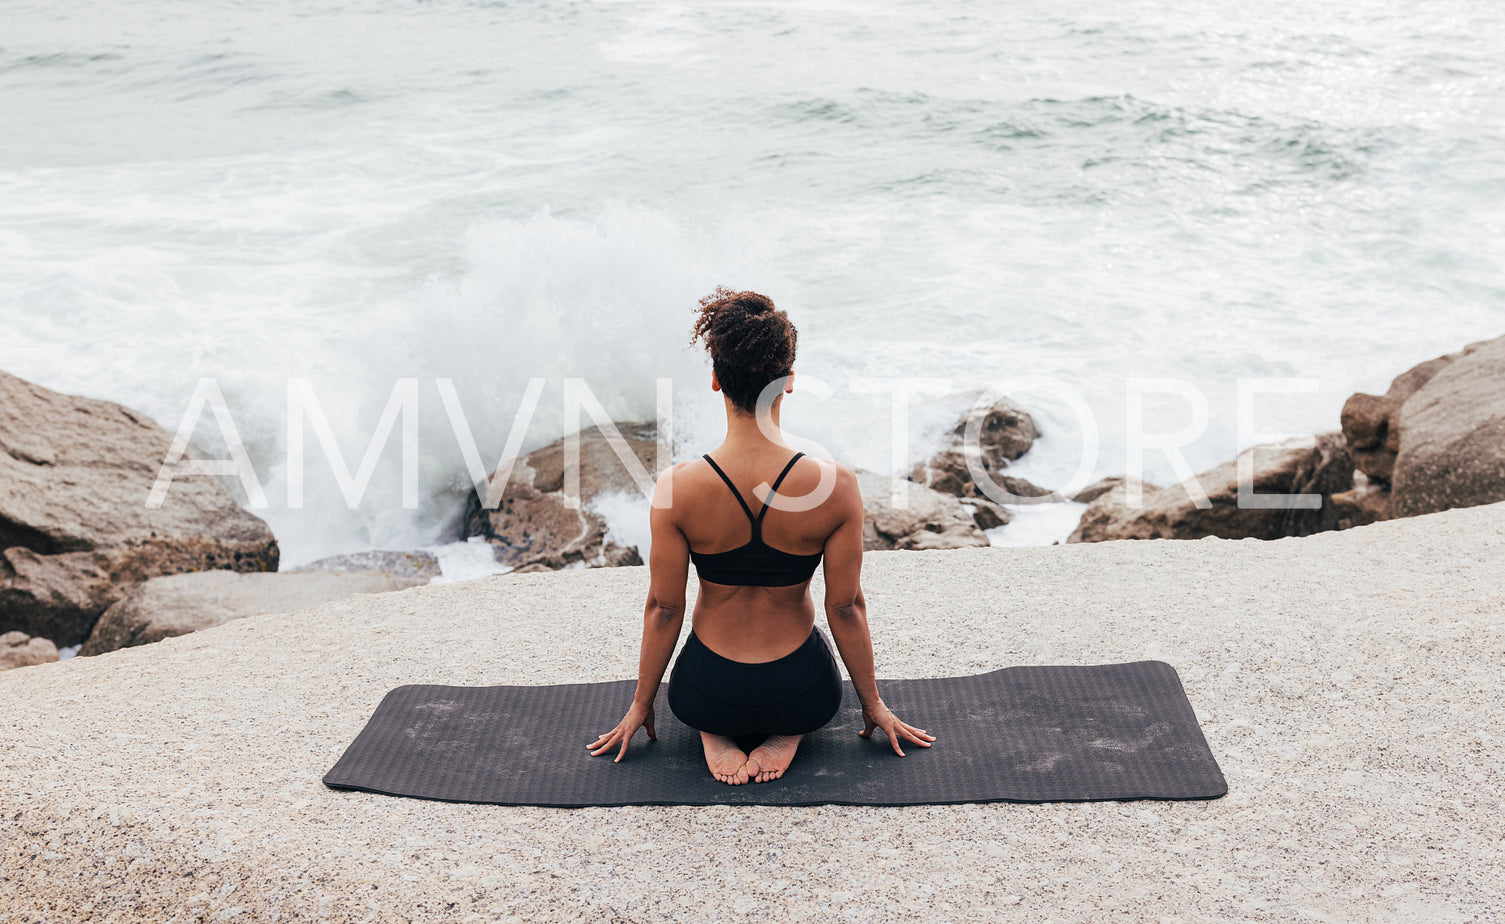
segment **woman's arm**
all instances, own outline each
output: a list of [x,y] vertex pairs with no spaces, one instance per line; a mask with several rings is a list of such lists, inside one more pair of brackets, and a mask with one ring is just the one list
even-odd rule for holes
[[688,542],[672,520],[670,509],[654,507],[649,511],[652,541],[649,559],[650,588],[645,607],[638,680],[634,703],[650,710],[682,629],[685,605],[685,591],[688,572]]
[[651,740],[656,740],[653,703],[682,629],[685,605],[685,590],[689,565],[687,540],[674,522],[669,501],[672,496],[671,476],[677,466],[663,472],[656,485],[653,505],[650,509],[651,545],[649,559],[650,587],[644,613],[637,686],[633,701],[622,721],[615,728],[587,746],[595,757],[619,746],[615,761],[620,761],[637,729],[643,726]]
[[877,689],[872,643],[860,581],[863,546],[864,510],[855,475],[848,467],[840,466],[832,502],[839,505],[841,523],[828,538],[824,549],[825,609],[833,638],[862,704],[865,726],[862,737],[870,736],[874,728],[883,728],[896,752],[903,757],[899,741],[901,737],[926,748],[935,737],[898,719],[883,703]]

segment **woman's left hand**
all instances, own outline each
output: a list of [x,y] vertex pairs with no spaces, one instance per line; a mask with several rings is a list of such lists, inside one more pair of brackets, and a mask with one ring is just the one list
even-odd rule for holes
[[893,750],[901,757],[906,756],[900,745],[901,737],[918,746],[928,748],[936,740],[936,736],[902,721],[894,715],[880,699],[876,704],[863,706],[864,730],[858,733],[860,737],[870,737],[875,729],[881,728],[889,738]]
[[654,724],[655,713],[652,705],[644,707],[634,702],[617,726],[588,745],[592,756],[599,756],[620,744],[619,752],[613,762],[620,762],[625,755],[628,745],[640,726],[644,728],[650,740],[657,740]]

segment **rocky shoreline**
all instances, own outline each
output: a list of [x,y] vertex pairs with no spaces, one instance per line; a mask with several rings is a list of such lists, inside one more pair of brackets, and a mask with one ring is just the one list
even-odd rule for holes
[[[606,520],[592,509],[604,496],[614,493],[636,494],[639,490],[604,434],[594,430],[579,435],[579,504],[572,503],[564,480],[565,440],[560,440],[516,459],[496,510],[485,510],[478,490],[470,491],[461,520],[463,538],[480,537],[496,546],[497,560],[519,573],[586,567],[634,565],[643,563],[639,549],[608,541]],[[906,500],[902,507],[892,503],[895,478],[866,471],[858,472],[866,513],[864,545],[866,550],[963,548],[989,545],[984,530],[1010,522],[1008,511],[979,495],[959,447],[967,421],[965,417],[954,426],[942,448],[917,468],[904,485]],[[1004,398],[984,402],[968,413],[979,418],[983,466],[989,474],[1035,496],[1049,493],[1000,473],[1028,450],[1040,433],[1029,414]],[[623,444],[647,473],[657,470],[657,433],[652,422],[616,423]]]
[[[179,475],[160,509],[145,505],[172,436],[144,415],[108,401],[62,395],[0,371],[0,670],[57,660],[61,647],[89,656],[180,635],[248,616],[302,609],[353,594],[395,590],[439,579],[442,568],[433,553],[419,550],[364,552],[321,560],[292,572],[278,572],[279,548],[266,523],[246,510],[212,477]],[[1087,505],[1068,542],[1085,543],[1119,539],[1277,538],[1302,536],[1505,498],[1505,347],[1505,336],[1428,361],[1398,376],[1384,396],[1354,394],[1343,407],[1339,431],[1246,449],[1241,456],[1178,485],[1160,487],[1118,476],[1101,480],[1069,498]],[[941,446],[902,479],[859,470],[866,511],[865,546],[868,551],[957,549],[989,546],[988,530],[1010,523],[1012,513],[974,483],[963,446],[969,429],[979,438],[977,465],[1018,503],[1059,502],[1067,498],[1008,473],[1042,435],[1033,417],[1005,396],[982,396],[946,435]],[[489,510],[473,489],[458,514],[460,538],[486,543],[499,569],[517,573],[640,565],[640,549],[611,537],[597,505],[616,494],[634,497],[639,489],[617,451],[598,428],[579,434],[579,503],[566,493],[564,439],[515,459],[497,507]],[[657,470],[657,435],[652,423],[620,422],[621,444],[647,473]],[[1249,495],[1311,495],[1319,501],[1314,507],[1274,507],[1246,504]],[[896,481],[904,488],[905,504],[893,503]]]
[[[439,578],[439,563],[432,553],[420,551],[364,552],[324,559],[291,572],[278,572],[279,548],[266,523],[241,508],[215,478],[178,476],[160,509],[144,506],[172,436],[140,413],[110,402],[62,395],[0,372],[0,604],[0,670],[57,660],[59,646],[75,646],[83,657],[157,641],[246,617],[302,609],[350,595],[399,589]],[[638,490],[612,446],[598,429],[579,434],[579,504],[565,494],[565,439],[516,458],[496,509],[486,509],[473,489],[459,516],[461,539],[485,541],[499,567],[516,573],[642,564],[638,549],[608,540],[606,520],[592,508],[603,496]],[[891,502],[895,478],[861,472],[867,511],[866,546],[869,550],[966,548],[989,545],[985,530],[1008,522],[1008,511],[977,495],[959,450],[964,418],[939,454],[917,469],[902,508]],[[1027,450],[1039,432],[1028,414],[1003,398],[976,408],[986,470],[995,476]],[[656,469],[657,442],[653,424],[617,423],[623,443],[648,473]],[[1044,494],[1018,478],[1010,480],[1017,490]]]
[[1180,485],[1161,487],[1118,479],[1093,496],[1076,495],[1090,502],[1069,542],[1156,538],[1195,539],[1207,537],[1277,539],[1505,500],[1505,336],[1419,364],[1396,378],[1385,395],[1354,394],[1342,407],[1339,431],[1246,449],[1241,456],[1251,472],[1253,494],[1312,494],[1321,500],[1317,508],[1266,508],[1239,503],[1239,460],[1227,462]]

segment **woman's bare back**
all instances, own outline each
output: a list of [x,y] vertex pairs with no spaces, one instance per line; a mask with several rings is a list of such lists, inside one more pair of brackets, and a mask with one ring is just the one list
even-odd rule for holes
[[[756,663],[778,659],[794,651],[808,638],[816,618],[808,580],[794,585],[773,587],[717,584],[701,578],[691,624],[698,638],[713,651],[732,660]],[[684,471],[675,473],[674,520],[694,552],[712,554],[739,548],[751,541],[752,524],[727,485],[703,458],[686,464]],[[839,524],[838,506],[827,501],[808,510],[790,511],[772,507],[762,516],[761,537],[770,547],[797,555],[812,555],[823,551],[826,539]],[[772,482],[794,451],[770,444],[769,448],[740,455],[721,449],[709,453],[736,487],[755,517],[764,507],[755,486]],[[781,498],[803,498],[819,489],[823,466],[835,466],[831,461],[804,456],[789,471],[779,489]]]

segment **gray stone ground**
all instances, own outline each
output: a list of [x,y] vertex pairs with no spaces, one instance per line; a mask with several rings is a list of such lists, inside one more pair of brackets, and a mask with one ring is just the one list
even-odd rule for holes
[[250,618],[163,643],[0,674],[0,920],[10,921],[903,921],[1491,921],[1505,917],[1505,669],[1505,504],[1296,539],[1123,542],[1043,548],[871,553],[864,573],[882,677],[961,674],[1026,663],[1096,663],[1159,657],[1177,666],[1232,787],[1217,801],[880,808],[669,807],[560,810],[457,805],[330,791],[319,782],[389,688],[406,683],[540,683],[632,677],[646,574],[639,568],[503,576],[352,599],[296,614]]

